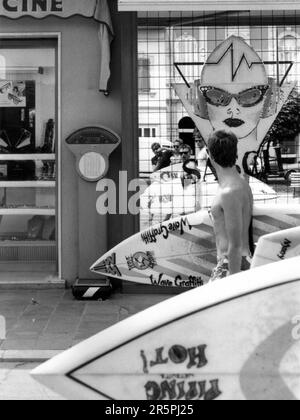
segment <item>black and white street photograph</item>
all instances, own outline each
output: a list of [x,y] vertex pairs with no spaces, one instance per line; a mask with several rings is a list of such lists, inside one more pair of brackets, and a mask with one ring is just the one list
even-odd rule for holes
[[300,0],[46,0],[0,0],[0,401],[100,401],[100,415],[136,417],[200,417],[200,401],[300,401]]

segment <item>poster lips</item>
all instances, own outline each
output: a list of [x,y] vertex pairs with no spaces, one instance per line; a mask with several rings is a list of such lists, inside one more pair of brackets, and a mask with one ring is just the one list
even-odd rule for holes
[[233,118],[228,118],[230,119],[226,119],[224,122],[226,125],[232,128],[237,128],[245,124],[246,123],[242,120]]

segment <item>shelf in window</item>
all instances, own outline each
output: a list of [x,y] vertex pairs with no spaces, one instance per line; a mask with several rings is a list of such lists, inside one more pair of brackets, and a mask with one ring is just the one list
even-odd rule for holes
[[0,247],[56,247],[56,241],[52,241],[44,240],[46,241],[40,240],[25,240],[19,241],[21,240],[16,241],[12,240],[0,240]]
[[57,182],[53,181],[35,180],[37,181],[0,181],[0,188],[55,188]]
[[55,209],[51,208],[32,208],[26,207],[6,208],[1,208],[0,206],[0,216],[7,215],[11,216],[26,215],[30,215],[51,216],[55,216]]
[[282,154],[282,158],[285,159],[295,159],[297,158],[297,154]]
[[43,154],[38,153],[34,154],[1,154],[0,157],[0,161],[29,161],[27,160],[33,161],[31,160],[38,161],[53,161],[57,160],[55,154]]
[[44,67],[39,66],[41,67],[34,66],[36,67],[30,66],[19,66],[15,67],[0,67],[0,70],[6,70],[4,71],[8,74],[7,75],[13,74],[24,73],[39,74],[43,74],[44,72]]

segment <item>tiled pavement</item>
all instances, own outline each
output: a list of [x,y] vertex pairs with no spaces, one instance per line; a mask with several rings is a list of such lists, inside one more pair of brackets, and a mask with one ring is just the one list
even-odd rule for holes
[[26,351],[64,350],[128,317],[170,297],[166,295],[130,295],[116,294],[109,300],[105,302],[84,302],[75,300],[70,290],[50,290],[0,290],[0,316],[5,316],[7,333],[6,340],[0,342],[0,351],[9,351],[13,350]]

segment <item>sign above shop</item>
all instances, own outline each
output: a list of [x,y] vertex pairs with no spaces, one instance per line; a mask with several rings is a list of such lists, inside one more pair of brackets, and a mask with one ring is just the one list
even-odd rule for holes
[[95,13],[97,5],[97,0],[20,0],[0,0],[0,15],[12,18],[18,18],[25,15],[37,18],[43,18],[50,15],[53,15],[65,18],[76,15],[81,15],[87,17],[92,17],[99,21],[99,16]]
[[107,0],[19,0],[0,0],[0,17],[5,17],[11,19],[16,19],[29,16],[38,19],[42,19],[51,16],[55,16],[66,19],[70,17],[79,15],[96,20],[99,24],[98,38],[101,46],[100,51],[100,66],[99,91],[104,93],[107,96],[109,92],[108,87],[108,83],[110,76],[110,58],[111,56],[110,45],[114,37],[114,31],[111,18],[110,11]]
[[198,11],[235,10],[284,10],[291,9],[293,10],[300,9],[300,4],[299,0],[252,0],[250,3],[249,0],[119,0],[119,11],[185,11],[189,10]]

